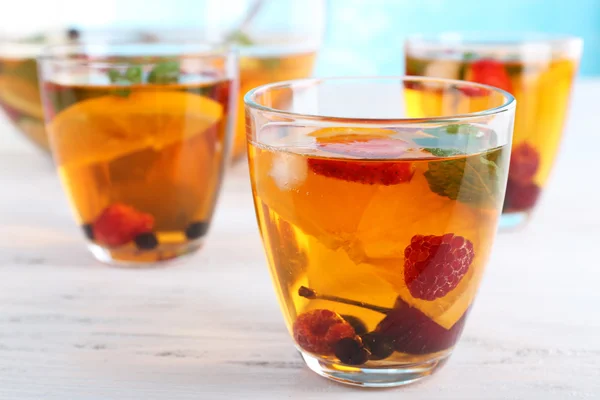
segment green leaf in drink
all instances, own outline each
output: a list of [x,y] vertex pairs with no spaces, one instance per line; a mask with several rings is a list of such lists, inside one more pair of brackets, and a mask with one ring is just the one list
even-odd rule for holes
[[[500,149],[487,154],[481,154],[446,160],[428,162],[428,169],[424,175],[428,182],[430,188],[433,192],[445,197],[478,207],[489,208],[497,207],[499,202],[503,184],[502,171],[494,159],[498,160]],[[432,154],[443,156],[450,150],[436,149],[428,149]]]
[[149,74],[147,78],[147,83],[164,84],[175,83],[179,82],[180,76],[181,75],[180,68],[180,63],[177,61],[164,61],[156,64]]

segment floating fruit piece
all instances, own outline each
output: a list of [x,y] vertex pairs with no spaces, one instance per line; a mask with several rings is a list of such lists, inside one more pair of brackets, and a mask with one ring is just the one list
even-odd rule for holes
[[389,313],[378,325],[375,331],[384,336],[388,337],[394,341],[394,346],[396,351],[409,354],[424,354],[433,353],[451,348],[455,344],[463,329],[466,318],[467,312],[448,330],[436,323],[420,311],[404,302],[399,296],[393,308]]
[[509,180],[507,184],[505,203],[504,209],[510,211],[526,211],[534,207],[541,193],[541,188],[534,183],[522,183],[515,181]]
[[414,173],[414,167],[410,162],[376,161],[363,161],[336,159],[318,158],[307,158],[308,166],[311,171],[319,175],[331,178],[369,185],[379,184],[387,186],[410,182]]
[[534,177],[538,170],[540,162],[540,156],[538,151],[533,146],[526,142],[525,142],[513,148],[511,155],[509,173],[509,179],[514,182],[518,182],[524,184],[532,182]]
[[103,211],[93,224],[93,235],[94,239],[97,243],[111,247],[123,245],[130,242],[139,234],[151,232],[154,224],[154,218],[150,215],[139,211],[129,206],[118,203],[114,203],[103,210]]
[[151,232],[146,232],[137,235],[134,239],[137,248],[141,250],[149,250],[153,249],[157,247],[159,243],[157,238],[155,234]]
[[[403,155],[409,147],[408,143],[399,139],[393,139],[389,136],[397,133],[396,131],[364,128],[360,129],[330,128],[312,132],[311,136],[317,137],[317,146],[321,150],[352,157],[371,158],[397,158]],[[315,173],[324,176],[358,183],[392,185],[410,181],[414,173],[414,168],[410,162],[391,162],[361,161],[349,159],[341,159],[319,158],[314,157],[307,160],[309,169]]]
[[82,101],[58,113],[49,126],[49,133],[53,138],[54,153],[60,166],[77,165],[105,161],[146,149],[160,150],[171,144],[204,133],[223,117],[223,107],[217,102],[206,97],[189,93],[156,90],[158,91],[136,92],[126,97],[109,95]]
[[200,238],[204,236],[208,231],[209,227],[209,223],[201,221],[195,222],[189,225],[186,230],[185,233],[187,239],[192,240]]
[[334,355],[343,363],[349,365],[361,365],[365,363],[369,360],[370,353],[362,344],[361,338],[357,337],[352,338],[348,337],[336,342],[334,346]]
[[409,147],[409,143],[399,139],[382,138],[369,136],[349,136],[345,135],[325,139],[318,142],[318,148],[324,151],[348,156],[373,159],[374,158],[396,158],[403,154]]
[[[512,92],[512,83],[504,65],[498,61],[490,59],[482,59],[472,63],[468,68],[466,75],[465,80],[488,85],[504,90],[508,92]],[[468,96],[474,97],[479,96],[488,95],[489,91],[487,89],[465,86],[461,86],[459,89]]]
[[405,282],[412,296],[420,299],[432,301],[445,295],[456,287],[467,272],[474,258],[473,243],[463,237],[452,234],[446,234],[442,236],[428,235],[430,236],[417,235],[413,236],[410,244],[405,248],[404,274]]
[[297,344],[305,350],[309,352],[321,355],[330,355],[334,353],[334,345],[343,338],[353,338],[357,335],[351,325],[347,322],[338,314],[332,311],[324,309],[317,309],[300,314],[296,319],[293,326],[293,335]]

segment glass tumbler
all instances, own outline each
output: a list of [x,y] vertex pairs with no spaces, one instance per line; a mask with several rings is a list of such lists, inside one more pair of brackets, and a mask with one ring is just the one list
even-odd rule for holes
[[[464,327],[493,244],[505,193],[515,106],[515,100],[509,93],[484,85],[451,80],[420,78],[336,78],[287,81],[258,87],[245,95],[250,169],[256,213],[276,292],[291,336],[309,368],[323,376],[344,383],[372,387],[395,386],[419,380],[442,366],[450,355]],[[426,97],[444,106],[434,110],[422,108]],[[475,89],[482,94],[475,99],[468,94]],[[279,98],[286,98],[285,107],[277,107]]]
[[[537,34],[490,34],[444,34],[437,36],[412,36],[406,43],[406,74],[466,80],[494,86],[512,93],[518,102],[515,122],[513,146],[501,227],[509,229],[522,226],[527,222],[548,182],[558,150],[567,113],[571,88],[578,66],[582,50],[582,39],[571,37]],[[466,93],[473,98],[479,97],[480,91],[474,90]]]
[[219,46],[199,43],[132,42],[120,44],[85,44],[49,47],[39,59],[42,99],[51,148],[63,186],[69,198],[76,219],[87,239],[88,246],[97,259],[106,263],[135,266],[143,266],[177,258],[200,248],[207,233],[219,192],[235,119],[235,98],[237,94],[237,68],[235,54]]

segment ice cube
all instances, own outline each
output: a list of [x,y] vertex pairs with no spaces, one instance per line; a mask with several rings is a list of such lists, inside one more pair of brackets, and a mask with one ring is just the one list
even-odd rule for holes
[[271,169],[269,174],[273,179],[280,190],[291,190],[300,186],[305,180],[307,176],[308,170],[307,164],[305,158],[299,155],[281,152],[277,152],[273,156]]

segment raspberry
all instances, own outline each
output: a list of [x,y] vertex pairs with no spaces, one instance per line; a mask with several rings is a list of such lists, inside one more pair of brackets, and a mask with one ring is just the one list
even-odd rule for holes
[[539,168],[540,158],[538,151],[528,143],[525,142],[513,148],[511,156],[509,174],[509,179],[512,181],[519,182],[523,184],[532,182],[535,175]]
[[334,353],[334,347],[337,342],[345,338],[353,338],[357,335],[351,325],[344,320],[341,316],[332,311],[324,309],[316,309],[304,313],[298,316],[293,326],[293,332],[294,338],[298,345],[308,352],[315,353],[321,355],[330,355]]
[[103,210],[103,211],[93,224],[93,236],[95,241],[101,244],[111,247],[119,246],[127,243],[133,240],[138,234],[151,232],[153,228],[154,218],[150,215],[139,211],[129,206],[118,203],[114,203]]
[[412,296],[420,299],[432,301],[445,295],[456,287],[467,272],[474,258],[473,244],[463,237],[452,234],[446,234],[442,236],[428,235],[430,236],[417,235],[413,236],[410,244],[405,250],[404,275],[406,284]]
[[[512,92],[512,84],[509,76],[503,64],[498,61],[490,59],[482,59],[471,64],[467,73],[466,80],[491,86],[502,89],[509,92]],[[468,96],[474,97],[486,95],[488,91],[481,88],[463,87],[459,89]]]
[[414,168],[410,162],[389,161],[385,162],[367,161],[342,160],[315,158],[308,158],[308,167],[316,174],[332,178],[369,185],[378,184],[388,186],[408,182],[411,180],[414,173]]
[[505,203],[504,209],[511,211],[526,211],[534,207],[542,190],[534,183],[522,183],[509,179],[507,185]]
[[410,306],[398,297],[393,309],[389,313],[378,325],[375,332],[388,338],[394,343],[394,347],[396,351],[409,354],[428,354],[451,348],[457,341],[463,329],[468,309],[463,315],[449,330],[439,325],[417,309]]

